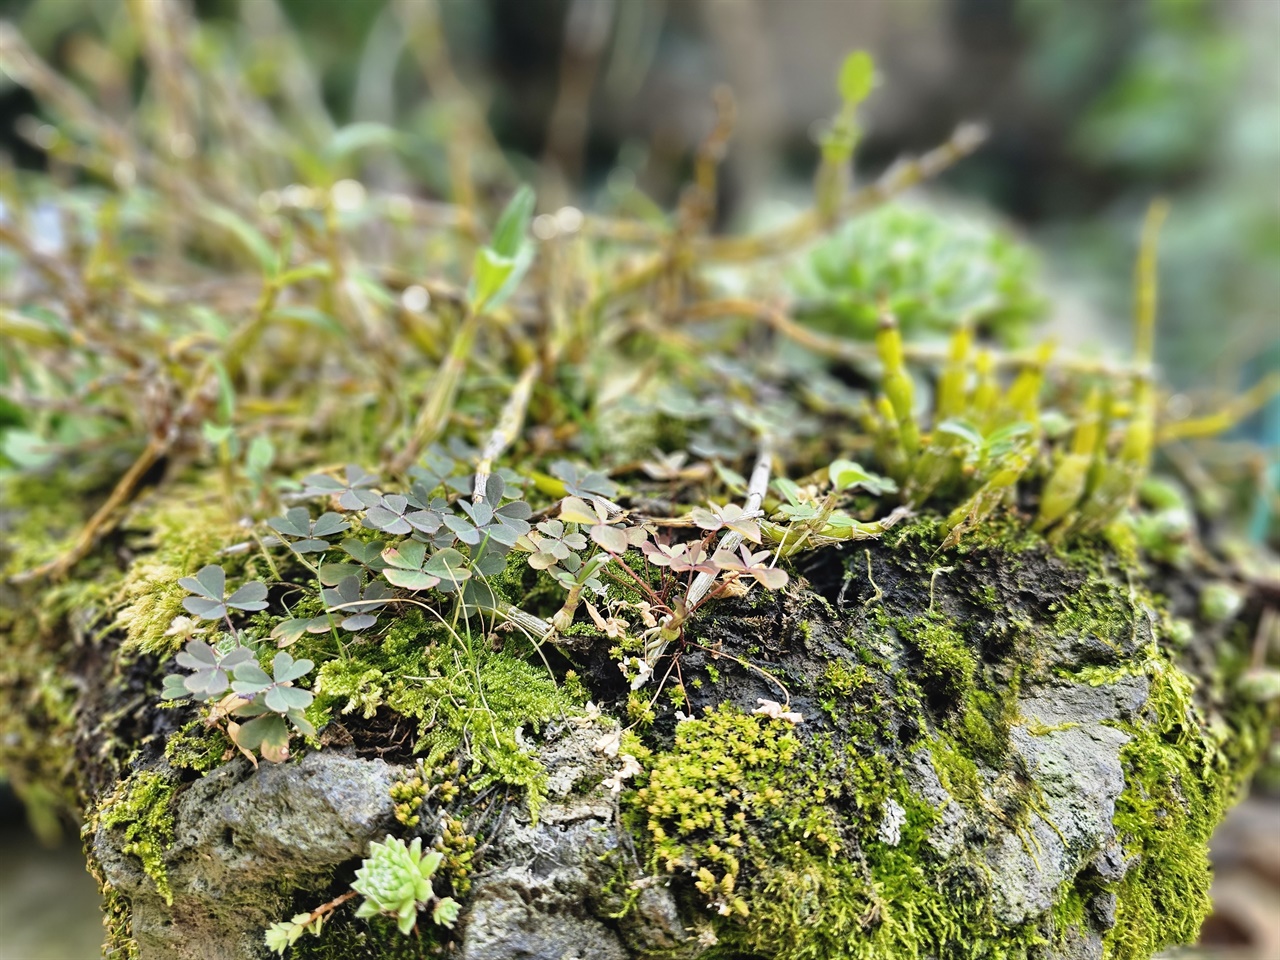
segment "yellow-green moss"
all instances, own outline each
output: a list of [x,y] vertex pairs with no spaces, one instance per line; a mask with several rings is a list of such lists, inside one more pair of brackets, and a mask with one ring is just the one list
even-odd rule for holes
[[904,637],[918,652],[922,663],[921,674],[927,687],[951,698],[962,698],[973,690],[976,660],[963,635],[951,624],[937,615],[912,619],[903,631]]
[[[451,757],[466,742],[471,788],[479,790],[498,781],[527,790],[531,807],[536,811],[544,792],[545,770],[521,738],[523,733],[533,734],[551,719],[578,712],[581,705],[547,671],[518,656],[494,649],[485,635],[471,633],[465,623],[455,633],[429,621],[416,609],[401,615],[377,643],[357,645],[348,656],[329,660],[320,666],[313,688],[317,697],[307,714],[319,728],[334,714],[357,712],[368,718],[383,707],[417,722],[419,738],[414,750],[425,752],[425,764],[433,767]],[[299,642],[298,657],[307,652],[306,643],[320,645],[329,642],[323,636]],[[470,629],[482,627],[477,620]]]
[[[1142,669],[1152,689],[1145,718],[1123,726],[1132,738],[1121,753],[1127,785],[1117,803],[1114,822],[1128,855],[1137,858],[1136,865],[1117,886],[1116,924],[1105,939],[1108,960],[1144,960],[1167,945],[1192,942],[1211,906],[1209,889],[1212,878],[1207,841],[1254,766],[1246,754],[1231,758],[1229,740],[1248,732],[1211,727],[1193,699],[1193,681],[1153,647]],[[1262,729],[1275,719],[1258,716]]]
[[103,898],[103,922],[105,937],[102,949],[103,960],[137,960],[139,953],[139,946],[132,932],[132,912],[129,900],[110,885],[100,880],[99,884]]
[[124,650],[167,655],[176,651],[183,640],[166,635],[175,617],[185,614],[182,603],[188,592],[177,583],[180,578],[192,575],[203,566],[217,560],[219,551],[244,534],[229,522],[225,505],[221,499],[192,490],[169,492],[163,500],[136,514],[130,522],[130,528],[147,531],[146,551],[135,559],[119,589],[115,625],[124,632]]
[[[689,877],[700,901],[712,907],[718,944],[706,957],[762,956],[775,960],[926,960],[933,957],[1022,958],[1051,935],[1034,924],[1001,927],[992,916],[983,864],[956,859],[941,864],[925,845],[938,813],[915,795],[882,755],[841,754],[824,735],[804,739],[784,722],[723,707],[677,725],[674,747],[652,755],[641,750],[650,770],[641,788],[623,801],[634,830],[646,843],[652,866]],[[881,836],[880,825],[892,801],[903,816],[896,836]],[[857,830],[854,844],[845,828]],[[967,776],[978,777],[970,761]]]
[[174,769],[188,769],[201,773],[205,773],[217,766],[232,748],[231,741],[220,728],[210,728],[203,720],[197,719],[190,722],[168,737],[165,747],[165,758]]
[[99,805],[97,813],[99,824],[108,829],[123,829],[127,841],[122,847],[123,852],[138,857],[146,874],[153,882],[166,903],[172,904],[173,896],[164,862],[164,853],[174,842],[174,820],[170,804],[176,789],[175,783],[160,773],[142,772],[133,775],[119,784],[114,792]]

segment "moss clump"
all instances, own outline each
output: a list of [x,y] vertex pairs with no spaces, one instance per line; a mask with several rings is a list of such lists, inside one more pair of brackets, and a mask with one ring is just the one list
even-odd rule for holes
[[[777,960],[921,960],[938,957],[1022,958],[1052,938],[1051,924],[1001,925],[992,914],[985,864],[955,856],[940,861],[927,842],[939,813],[912,792],[903,776],[879,753],[865,758],[838,749],[822,734],[808,739],[784,723],[722,707],[678,725],[673,749],[652,756],[647,782],[625,802],[637,834],[647,839],[652,865],[690,877],[699,899],[714,908],[717,945],[706,957],[762,956]],[[977,767],[967,760],[948,768],[974,781],[955,792],[980,794]]]
[[[581,705],[550,674],[511,652],[493,650],[487,637],[473,633],[464,623],[462,633],[430,622],[417,610],[402,615],[377,644],[359,645],[347,656],[329,660],[320,667],[313,689],[317,697],[307,715],[320,728],[336,713],[356,713],[370,719],[383,707],[416,722],[419,738],[413,751],[426,753],[422,761],[428,769],[443,764],[465,745],[470,787],[477,791],[499,782],[527,790],[531,809],[536,810],[544,795],[545,771],[522,738],[553,719],[578,712]],[[309,642],[324,643],[324,637]]]
[[963,636],[954,626],[937,616],[915,618],[907,625],[905,636],[921,657],[922,665],[921,673],[925,686],[949,698],[961,699],[973,690],[976,661]]
[[228,521],[225,503],[210,495],[202,495],[197,491],[178,491],[146,510],[139,511],[130,522],[131,529],[148,531],[146,552],[133,562],[119,589],[115,626],[123,632],[123,650],[168,656],[181,647],[182,639],[167,634],[175,617],[185,614],[182,603],[188,592],[178,584],[179,578],[189,576],[206,564],[219,559],[218,552],[236,539],[236,527]]
[[1193,942],[1211,906],[1209,889],[1212,877],[1207,842],[1244,781],[1252,765],[1233,762],[1222,749],[1232,730],[1214,732],[1193,699],[1192,680],[1153,648],[1143,670],[1152,687],[1146,718],[1123,727],[1133,738],[1122,751],[1127,786],[1117,802],[1114,822],[1129,855],[1138,858],[1136,865],[1117,886],[1116,924],[1105,940],[1110,960],[1143,960],[1169,944]]
[[165,746],[165,758],[175,770],[190,770],[203,774],[218,766],[233,747],[228,737],[219,728],[211,728],[202,720],[197,719],[189,722],[177,732],[169,736]]
[[123,829],[127,842],[122,848],[124,852],[138,857],[146,874],[155,883],[157,890],[169,905],[173,904],[173,896],[164,862],[164,852],[174,843],[174,818],[169,806],[177,787],[171,780],[156,772],[141,772],[133,775],[121,783],[115,792],[100,804],[97,813],[99,824],[108,829]]
[[696,886],[722,915],[750,916],[750,907],[737,888],[745,867],[749,874],[768,864],[767,850],[779,847],[829,860],[840,850],[839,828],[822,804],[830,792],[823,776],[810,766],[797,764],[804,746],[784,721],[740,713],[724,704],[701,719],[684,721],[677,726],[674,750],[657,755],[647,781],[634,797],[636,817],[652,842],[652,863],[668,871],[686,870],[696,878]]
[[[1081,589],[1057,602],[1052,631],[1059,636],[1089,637],[1115,648],[1131,636],[1134,628],[1135,605],[1121,585],[1103,576],[1090,575]],[[1076,562],[1083,563],[1078,552]]]
[[102,952],[103,960],[137,960],[139,953],[138,944],[132,933],[132,913],[129,900],[108,884],[99,878],[99,884],[103,897],[103,922],[105,937]]

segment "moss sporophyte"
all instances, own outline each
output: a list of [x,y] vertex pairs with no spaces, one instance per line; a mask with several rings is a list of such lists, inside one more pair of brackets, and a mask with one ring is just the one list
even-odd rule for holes
[[[47,835],[80,816],[105,896],[111,955],[189,955],[192,917],[233,925],[238,913],[199,882],[173,882],[202,852],[183,848],[204,797],[333,755],[383,772],[384,814],[343,857],[276,873],[265,855],[250,899],[284,906],[244,942],[328,960],[435,955],[458,943],[484,871],[535,831],[596,816],[618,904],[592,888],[556,917],[585,917],[635,955],[804,960],[1066,957],[1076,948],[1132,960],[1192,938],[1208,904],[1206,840],[1262,753],[1277,707],[1250,641],[1263,616],[1246,560],[1148,474],[1162,443],[1191,427],[1163,424],[1152,369],[1157,205],[1139,248],[1136,363],[1107,364],[1022,345],[1046,304],[1031,252],[1004,231],[895,201],[902,190],[958,161],[982,140],[972,128],[865,185],[847,176],[874,70],[865,54],[845,62],[810,210],[773,232],[716,235],[717,169],[733,119],[725,99],[675,215],[642,219],[538,205],[460,95],[440,119],[451,201],[428,201],[356,180],[410,142],[374,124],[333,128],[267,59],[252,84],[228,65],[254,38],[159,5],[129,4],[122,76],[145,76],[136,121],[124,127],[1,26],[3,60],[57,122],[41,136],[63,176],[5,175],[0,370],[25,402],[0,397],[0,651],[0,766]],[[440,53],[436,5],[408,5],[412,37],[445,90],[461,88]],[[1087,737],[1112,747],[1095,782],[1073,779]],[[47,209],[67,231],[54,251],[27,231]],[[173,148],[177,129],[212,150],[208,164]],[[197,90],[221,90],[243,109],[203,110]],[[644,931],[641,915],[678,917],[666,932]]]

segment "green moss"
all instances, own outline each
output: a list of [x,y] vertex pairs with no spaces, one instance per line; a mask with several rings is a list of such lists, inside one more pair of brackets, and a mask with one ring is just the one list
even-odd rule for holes
[[165,758],[174,769],[188,769],[204,774],[219,765],[232,747],[230,740],[220,728],[211,728],[202,720],[197,719],[186,724],[177,732],[169,736],[165,746]]
[[927,744],[933,766],[944,789],[955,799],[975,808],[983,803],[983,781],[976,762],[956,745],[949,736],[942,734],[931,739]]
[[147,876],[151,878],[162,897],[171,905],[173,897],[164,863],[164,853],[174,842],[174,818],[169,806],[177,786],[160,773],[144,772],[135,774],[119,784],[115,792],[100,804],[97,813],[100,824],[107,829],[123,829],[127,841],[121,849],[126,853],[138,857]]
[[544,792],[545,772],[521,736],[534,733],[550,719],[577,712],[581,705],[543,669],[507,652],[493,650],[486,639],[466,631],[456,632],[428,621],[419,611],[410,611],[397,620],[378,643],[357,646],[348,657],[329,660],[320,667],[313,688],[316,698],[307,714],[317,726],[323,726],[334,712],[358,712],[366,718],[385,707],[417,722],[419,739],[414,749],[425,753],[428,767],[442,763],[465,746],[471,788],[479,791],[498,781],[527,790],[531,807],[536,811]]
[[[677,726],[675,748],[656,757],[645,784],[635,795],[633,812],[652,842],[652,864],[667,870],[684,869],[696,877],[699,890],[724,914],[748,915],[750,910],[736,888],[746,859],[749,870],[764,864],[765,837],[775,836],[786,845],[831,856],[839,850],[838,827],[820,804],[829,788],[811,769],[799,784],[779,776],[780,771],[793,770],[803,745],[784,722],[739,713],[724,705],[701,719],[685,721]],[[797,804],[795,790],[806,786],[813,804]]]
[[936,616],[918,617],[910,621],[903,631],[904,638],[916,649],[921,659],[921,673],[926,687],[950,698],[960,699],[972,692],[977,662],[963,635],[944,619]]
[[133,562],[119,589],[118,608],[115,624],[124,633],[124,649],[167,656],[176,651],[181,644],[180,639],[166,635],[174,618],[185,613],[182,603],[188,592],[178,584],[179,578],[192,575],[204,565],[219,559],[218,552],[244,533],[228,521],[225,504],[217,497],[188,490],[174,492],[149,509],[139,512],[130,522],[130,529],[147,531],[146,551]]
[[105,937],[102,949],[103,960],[139,960],[139,946],[132,933],[132,914],[130,901],[110,885],[100,880],[99,884],[103,898],[102,908]]
[[1017,692],[1019,687],[1016,678],[1006,684],[994,686],[990,689],[975,689],[969,692],[958,714],[948,720],[948,727],[971,754],[992,766],[998,766],[1004,759],[1008,751],[1010,730],[1018,718]]
[[[1083,586],[1055,603],[1054,610],[1053,633],[1058,636],[1092,637],[1114,648],[1133,635],[1136,614],[1135,599],[1131,598],[1129,589],[1116,581],[1095,571],[1090,573]],[[1074,561],[1076,565],[1096,563],[1096,555],[1090,554],[1088,561],[1078,552]]]
[[[76,820],[81,803],[75,747],[77,709],[84,695],[83,686],[64,666],[84,633],[98,621],[103,606],[101,589],[74,581],[27,593],[11,605],[6,597],[0,601],[0,773],[24,805],[33,831],[50,845],[62,836],[63,826]],[[75,611],[76,627],[66,622],[70,609]]]
[[288,953],[289,960],[424,960],[441,956],[443,949],[438,932],[442,929],[421,921],[415,933],[409,936],[400,934],[393,919],[378,916],[355,920],[350,914],[354,912],[349,906],[325,924],[319,937],[308,934],[301,937]]
[[[713,907],[718,945],[707,957],[767,957],[771,960],[927,960],[938,957],[1022,958],[1050,936],[1035,925],[1002,927],[993,919],[984,864],[949,860],[943,865],[931,852],[926,839],[938,813],[912,793],[903,777],[882,754],[840,753],[825,735],[806,738],[785,723],[721,707],[677,726],[674,748],[650,756],[647,749],[638,754],[650,766],[646,782],[623,802],[635,833],[647,840],[651,866],[690,877],[699,899]],[[971,781],[955,791],[981,794],[976,765],[952,749],[944,768],[950,782]],[[892,802],[900,818],[888,834],[881,832]],[[858,831],[856,844],[843,832],[849,825]]]
[[1167,945],[1192,942],[1211,906],[1209,889],[1212,877],[1207,848],[1210,835],[1235,797],[1251,766],[1223,752],[1231,731],[1213,732],[1194,700],[1191,680],[1153,648],[1143,668],[1151,686],[1147,718],[1124,726],[1132,738],[1120,755],[1125,766],[1126,788],[1117,802],[1114,822],[1129,855],[1138,861],[1117,887],[1116,926],[1106,935],[1107,956],[1113,960],[1144,960]]

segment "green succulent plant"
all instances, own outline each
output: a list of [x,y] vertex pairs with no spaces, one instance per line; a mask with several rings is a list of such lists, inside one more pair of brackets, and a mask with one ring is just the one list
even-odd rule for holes
[[369,853],[358,872],[351,888],[366,898],[355,914],[362,918],[383,914],[396,915],[399,930],[406,935],[414,927],[419,909],[434,903],[432,922],[451,928],[458,916],[459,904],[451,898],[437,898],[430,879],[443,861],[443,855],[436,850],[423,855],[421,838],[415,838],[409,845],[402,839],[389,836],[383,843],[371,843]]
[[919,205],[899,202],[855,220],[816,247],[792,280],[800,299],[795,311],[796,318],[839,335],[871,339],[884,312],[893,314],[907,337],[949,332],[967,322],[1007,343],[1019,343],[1044,310],[1045,302],[1038,288],[1036,259],[1030,249],[993,224],[963,212],[942,211]]

